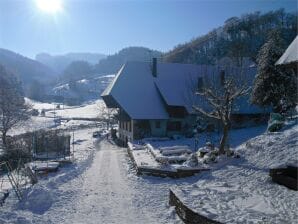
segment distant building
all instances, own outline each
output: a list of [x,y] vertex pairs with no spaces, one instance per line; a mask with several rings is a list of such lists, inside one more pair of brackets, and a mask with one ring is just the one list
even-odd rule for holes
[[[146,137],[170,137],[177,134],[186,135],[193,132],[193,127],[196,123],[196,119],[197,115],[192,107],[194,104],[198,105],[202,101],[192,93],[199,88],[205,75],[212,75],[223,72],[219,67],[212,66],[187,64],[169,63],[157,63],[157,59],[153,59],[152,63],[148,62],[128,62],[123,65],[112,82],[101,95],[108,108],[119,108],[119,138],[124,142],[139,139]],[[246,99],[238,101],[235,110],[236,119],[239,119],[239,115],[258,114],[262,114],[263,110],[249,104],[247,96]],[[249,75],[251,84],[256,72],[255,68],[248,68]]]

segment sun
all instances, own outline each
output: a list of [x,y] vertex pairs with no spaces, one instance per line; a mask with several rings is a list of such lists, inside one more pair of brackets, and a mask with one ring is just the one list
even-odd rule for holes
[[62,4],[61,0],[35,0],[37,5],[40,10],[45,12],[53,14],[58,12],[62,10]]

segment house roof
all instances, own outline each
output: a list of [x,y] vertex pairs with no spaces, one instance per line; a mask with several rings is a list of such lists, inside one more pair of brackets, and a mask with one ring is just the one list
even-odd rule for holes
[[298,34],[296,37],[286,50],[282,56],[279,59],[276,63],[276,65],[290,64],[291,63],[296,62],[297,64],[298,60]]
[[[197,87],[198,78],[201,77],[219,73],[221,68],[214,66],[171,63],[157,63],[157,78],[152,75],[151,63],[147,62],[127,62],[120,70],[113,81],[101,95],[106,102],[108,98],[112,98],[132,119],[168,119],[169,117],[166,106],[182,106],[190,113],[194,112],[193,111],[192,107],[194,104],[203,106],[203,100],[193,94],[194,91]],[[242,105],[238,108],[237,113],[255,113],[262,112],[259,108],[251,106],[248,101],[248,97],[244,97],[243,99],[239,99],[239,104]],[[252,83],[255,73],[255,68],[251,68],[249,73],[251,78],[249,82]]]
[[112,96],[113,98],[132,119],[168,119],[169,117],[165,107],[164,106],[162,99],[159,94],[154,83],[154,78],[151,74],[151,70],[150,63],[140,62],[127,62],[120,70],[113,81],[102,94],[102,97],[108,96]]

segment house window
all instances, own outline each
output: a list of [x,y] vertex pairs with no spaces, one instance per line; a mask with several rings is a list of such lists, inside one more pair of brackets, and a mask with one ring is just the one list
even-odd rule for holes
[[161,126],[161,122],[160,121],[156,121],[155,123],[155,127],[159,129]]

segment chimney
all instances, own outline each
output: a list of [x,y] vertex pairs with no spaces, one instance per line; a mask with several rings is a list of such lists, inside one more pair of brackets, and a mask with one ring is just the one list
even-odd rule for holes
[[152,58],[152,75],[155,77],[157,77],[157,58]]

